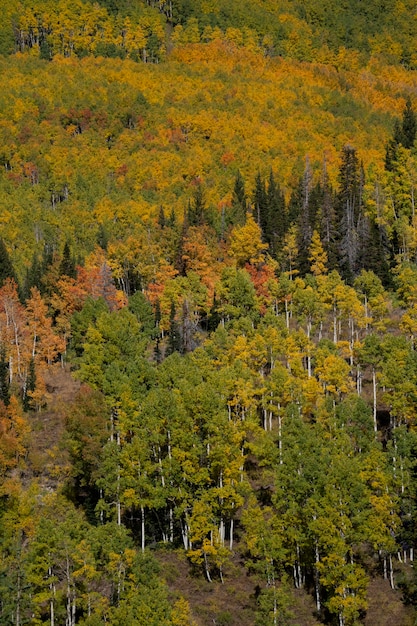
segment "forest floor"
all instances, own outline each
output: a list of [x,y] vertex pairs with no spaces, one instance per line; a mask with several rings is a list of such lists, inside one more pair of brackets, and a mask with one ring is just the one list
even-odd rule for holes
[[65,480],[69,466],[69,459],[64,447],[61,443],[64,430],[64,414],[63,407],[72,401],[80,388],[80,383],[71,376],[69,369],[60,367],[57,363],[56,367],[48,369],[45,376],[47,391],[48,406],[38,411],[29,412],[29,422],[31,429],[31,438],[28,456],[28,469],[31,477],[38,477],[41,486],[47,490],[54,490],[59,482]]
[[[259,591],[261,582],[258,577],[249,574],[239,556],[235,555],[224,573],[224,584],[215,579],[210,583],[205,579],[202,572],[196,572],[182,551],[158,551],[154,554],[159,561],[163,575],[170,589],[173,599],[183,596],[189,603],[193,618],[198,626],[253,626],[255,622],[256,598]],[[402,591],[391,589],[388,581],[376,576],[370,582],[368,592],[369,607],[363,622],[364,626],[415,626],[416,620],[413,608],[402,603]],[[288,623],[292,626],[318,626],[322,623],[315,616],[315,604],[312,595],[303,590],[294,589],[291,593],[289,609],[293,616]]]
[[[182,551],[156,548],[154,554],[161,566],[161,572],[169,588],[173,601],[183,596],[189,603],[193,618],[198,626],[254,626],[258,595],[264,583],[257,575],[248,573],[242,558],[236,551],[224,572],[224,583],[215,579],[211,583],[206,580],[202,571],[195,568]],[[48,407],[29,414],[32,433],[28,459],[28,475],[38,477],[42,489],[52,491],[68,477],[69,460],[61,442],[64,431],[64,406],[71,402],[79,390],[80,383],[73,378],[68,370],[57,367],[49,372],[47,377]],[[376,575],[370,582],[368,590],[368,610],[363,620],[364,626],[415,626],[417,622],[414,609],[403,603],[401,590],[391,590],[389,582]],[[289,623],[293,626],[319,626],[320,622],[315,618],[315,603],[312,595],[303,590],[293,589],[289,609],[293,616]],[[397,575],[405,572],[411,576],[412,566],[398,564]]]
[[368,610],[364,622],[364,626],[415,626],[416,622],[416,616],[414,610],[411,606],[406,606],[402,601],[402,593],[398,590],[392,590],[388,581],[380,577],[371,579],[368,589]]

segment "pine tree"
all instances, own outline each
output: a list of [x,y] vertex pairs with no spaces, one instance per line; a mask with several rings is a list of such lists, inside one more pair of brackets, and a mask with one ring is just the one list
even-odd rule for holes
[[200,182],[196,188],[195,192],[191,201],[189,202],[187,216],[189,226],[198,226],[202,225],[205,221],[205,216],[206,206],[202,186]]
[[267,191],[267,216],[268,220],[267,231],[267,238],[266,240],[269,245],[272,256],[276,256],[282,247],[282,243],[288,228],[285,200],[284,195],[280,187],[276,182],[272,170],[271,170],[268,182]]
[[401,144],[407,149],[411,149],[413,146],[416,138],[417,128],[417,123],[416,116],[413,110],[410,98],[408,98],[403,113],[401,127],[396,129],[396,133],[394,134],[394,138],[397,144]]
[[107,249],[109,237],[107,232],[103,224],[100,224],[99,227],[97,237],[97,243],[105,252]]
[[239,224],[244,224],[246,217],[246,213],[248,209],[248,205],[246,193],[244,180],[239,170],[238,171],[235,180],[232,199],[232,204],[230,224],[234,225]]
[[27,269],[25,278],[22,290],[22,295],[24,300],[30,297],[30,291],[32,287],[36,287],[40,290],[41,288],[42,266],[36,253],[34,253],[31,266]]
[[168,343],[166,352],[167,356],[176,352],[182,353],[182,344],[179,327],[178,323],[176,319],[176,310],[175,303],[172,299],[171,304],[169,324]]
[[411,149],[414,145],[417,133],[417,119],[412,106],[410,98],[408,98],[402,115],[402,121],[395,120],[393,136],[388,142],[386,146],[385,161],[385,169],[388,171],[392,171],[397,158],[397,150],[400,145],[407,149]]
[[0,351],[0,399],[7,407],[10,402],[10,393],[9,386],[10,388],[9,373],[9,369],[4,346],[1,346]]
[[68,241],[66,241],[64,248],[61,262],[59,270],[60,275],[65,275],[71,278],[76,278],[76,269],[74,259],[73,259]]
[[36,378],[35,363],[32,357],[29,363],[29,368],[26,383],[24,390],[23,401],[23,407],[25,411],[31,410],[31,398],[29,394],[30,393],[36,390]]
[[300,182],[300,212],[298,221],[299,223],[299,231],[298,246],[299,250],[298,263],[299,270],[302,275],[308,273],[310,267],[309,258],[309,253],[314,223],[313,217],[311,214],[311,201],[312,179],[312,173],[308,157],[307,157],[303,176]]
[[255,186],[253,198],[253,213],[255,220],[262,231],[263,239],[264,241],[268,241],[269,237],[268,210],[267,197],[265,184],[261,177],[260,173],[258,172],[255,179]]
[[163,229],[166,227],[167,223],[163,206],[160,206],[159,212],[158,215],[158,224],[161,229]]
[[16,275],[9,255],[6,247],[3,240],[4,239],[0,239],[0,286],[2,286],[7,278],[11,278],[17,283]]
[[321,181],[315,186],[314,195],[317,199],[318,207],[317,226],[321,239],[323,245],[328,257],[328,266],[330,270],[338,268],[337,240],[337,230],[335,208],[335,193],[329,181],[326,162],[324,160]]
[[351,282],[359,269],[360,239],[360,230],[363,217],[362,197],[363,181],[363,172],[354,148],[348,145],[342,149],[342,160],[339,172],[339,190],[336,203],[336,212],[339,229],[337,238],[341,272],[344,279]]

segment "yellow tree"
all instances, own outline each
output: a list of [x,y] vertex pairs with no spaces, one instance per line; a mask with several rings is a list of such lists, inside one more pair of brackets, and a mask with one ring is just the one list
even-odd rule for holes
[[311,264],[311,271],[314,276],[320,276],[327,273],[327,263],[328,259],[327,254],[322,245],[319,233],[314,229],[312,236],[311,243],[309,251],[310,253],[309,260]]
[[247,214],[246,223],[242,226],[236,226],[232,231],[230,239],[230,254],[235,261],[238,267],[243,267],[247,263],[254,265],[263,263],[265,260],[265,253],[268,245],[262,242],[262,235],[261,230],[251,214]]

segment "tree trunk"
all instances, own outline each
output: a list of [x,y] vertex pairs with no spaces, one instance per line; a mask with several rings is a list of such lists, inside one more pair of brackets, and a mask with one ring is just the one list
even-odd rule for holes
[[141,506],[141,546],[142,554],[145,550],[145,513],[144,508],[145,507]]
[[393,575],[393,567],[392,560],[392,556],[390,553],[389,558],[389,567],[390,585],[393,590],[395,589],[395,587]]
[[317,542],[315,545],[315,561],[316,565],[314,573],[315,596],[316,600],[316,605],[317,611],[320,615],[321,611],[320,587],[319,577],[319,573],[317,567],[317,565],[320,561],[320,557]]
[[374,428],[374,432],[377,433],[377,397],[376,392],[377,388],[376,379],[376,372],[374,367],[372,370],[373,397],[373,414]]

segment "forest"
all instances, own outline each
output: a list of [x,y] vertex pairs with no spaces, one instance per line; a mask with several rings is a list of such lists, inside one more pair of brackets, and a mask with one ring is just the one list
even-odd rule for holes
[[417,10],[410,1],[227,0],[3,0],[0,33],[0,525],[0,624],[12,626],[134,626],[412,626],[417,618],[417,577],[413,571],[417,540]]

